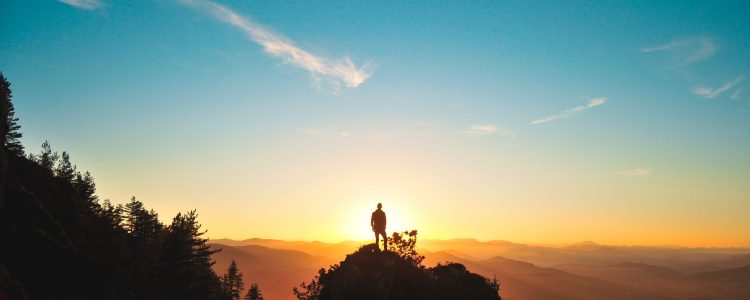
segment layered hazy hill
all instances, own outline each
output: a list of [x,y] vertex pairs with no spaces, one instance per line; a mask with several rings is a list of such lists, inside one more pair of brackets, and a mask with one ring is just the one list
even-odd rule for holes
[[[471,239],[421,240],[417,245],[426,257],[424,264],[429,267],[441,262],[456,262],[465,265],[468,270],[489,277],[495,276],[500,280],[503,299],[750,299],[750,249],[742,248],[631,247],[627,246],[610,246],[587,242],[561,247],[529,245],[502,241],[481,242]],[[247,283],[257,282],[268,299],[294,299],[291,288],[304,281],[309,282],[320,268],[339,262],[366,242],[348,242],[336,243],[287,241],[265,239],[251,239],[239,241],[223,239],[212,240],[213,246],[224,250],[213,255],[217,262],[214,269],[223,274],[232,258],[237,261]]]

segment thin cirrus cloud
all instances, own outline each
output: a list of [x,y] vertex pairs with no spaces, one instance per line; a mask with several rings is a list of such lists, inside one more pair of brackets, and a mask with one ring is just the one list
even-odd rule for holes
[[608,99],[604,97],[597,97],[599,98],[590,99],[586,105],[582,105],[572,108],[568,109],[561,113],[544,117],[539,119],[534,120],[529,123],[532,125],[536,125],[546,123],[552,121],[571,117],[572,116],[588,110],[597,106],[604,104]]
[[635,168],[637,169],[633,169],[615,172],[608,173],[609,175],[618,176],[637,176],[639,177],[648,176],[652,175],[653,171],[652,169],[648,168]]
[[348,56],[341,59],[333,60],[317,56],[297,46],[291,41],[274,33],[242,16],[234,11],[222,5],[206,0],[178,0],[184,4],[208,12],[217,20],[227,23],[244,32],[249,39],[262,46],[266,53],[279,58],[285,63],[290,64],[308,71],[317,83],[322,79],[328,79],[338,89],[342,82],[345,86],[353,88],[360,86],[371,76],[373,67],[370,63],[357,67]]
[[483,124],[481,125],[475,125],[469,126],[462,131],[462,133],[467,135],[474,136],[479,136],[498,135],[508,137],[515,137],[515,132],[506,128],[500,126],[487,124]]
[[58,0],[61,2],[80,9],[89,10],[94,10],[102,7],[103,6],[101,2],[97,0]]
[[688,64],[708,58],[712,56],[717,52],[718,48],[715,43],[711,39],[703,37],[696,37],[694,38],[675,40],[666,44],[650,47],[643,48],[641,51],[646,53],[653,52],[672,52],[680,62],[684,64]]
[[738,89],[734,91],[730,97],[731,100],[738,100],[742,91],[741,89]]
[[[697,87],[693,89],[693,94],[708,99],[712,99],[717,97],[723,93],[730,90],[741,82],[744,78],[740,76],[729,81],[724,84],[718,88],[713,88],[702,86]],[[735,90],[735,92],[729,97],[734,100],[738,99],[740,90]]]

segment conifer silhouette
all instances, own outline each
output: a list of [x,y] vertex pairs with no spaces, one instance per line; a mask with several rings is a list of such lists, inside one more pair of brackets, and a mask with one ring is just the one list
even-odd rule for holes
[[18,120],[12,112],[10,84],[0,72],[0,142],[0,215],[0,298],[19,299],[138,299],[222,300],[229,299],[229,295],[222,290],[220,278],[212,270],[211,254],[217,252],[209,247],[198,222],[196,212],[178,213],[168,227],[159,221],[158,214],[133,197],[127,204],[113,204],[107,199],[102,201],[97,197],[94,177],[88,172],[78,172],[67,151],[58,156],[48,141],[43,142],[41,154],[24,156],[19,139],[21,135]]
[[15,116],[15,109],[12,100],[11,84],[4,75],[0,72],[0,100],[4,106],[3,125],[2,131],[4,136],[4,146],[7,152],[12,155],[20,156],[24,156],[24,148],[20,141],[22,134],[20,131],[21,127],[19,123],[19,119]]
[[244,286],[242,279],[242,274],[239,270],[236,261],[232,260],[226,274],[222,277],[221,282],[222,288],[225,293],[233,300],[239,300],[241,296]]

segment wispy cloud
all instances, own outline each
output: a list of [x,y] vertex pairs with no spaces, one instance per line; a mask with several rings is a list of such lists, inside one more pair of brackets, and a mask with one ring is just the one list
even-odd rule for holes
[[515,137],[515,132],[506,128],[496,125],[484,124],[482,125],[473,125],[466,128],[461,132],[464,134],[474,136],[501,135],[507,137]]
[[544,117],[542,118],[531,121],[530,124],[535,125],[542,124],[550,121],[567,118],[600,105],[604,104],[608,99],[603,97],[597,97],[599,98],[590,99],[586,105],[582,105],[572,108],[568,109],[561,113]]
[[492,125],[476,125],[472,126],[469,126],[464,132],[468,134],[477,135],[487,135],[495,133],[498,129],[496,126]]
[[635,168],[637,169],[633,169],[615,172],[608,173],[608,175],[619,176],[648,176],[652,175],[653,171],[652,169],[648,168]]
[[102,3],[98,0],[58,0],[61,2],[75,7],[80,9],[89,10],[93,10],[103,7]]
[[641,51],[646,53],[651,52],[657,52],[666,51],[674,53],[682,63],[687,64],[708,58],[714,55],[718,49],[713,40],[703,37],[696,37],[694,38],[675,40],[666,44],[650,47],[643,48]]
[[731,100],[738,100],[742,91],[741,89],[736,89],[732,94],[730,97]]
[[290,64],[308,71],[317,83],[322,79],[329,79],[337,89],[341,83],[348,87],[358,87],[369,78],[373,70],[373,65],[368,63],[357,67],[349,57],[333,60],[317,56],[297,46],[291,41],[251,21],[247,18],[224,6],[207,0],[178,0],[182,3],[209,13],[216,19],[229,24],[242,31],[247,35],[249,39],[257,43],[263,47],[266,53],[279,58],[285,63]]
[[[703,86],[700,86],[693,89],[693,93],[698,96],[708,99],[712,99],[717,97],[721,94],[731,89],[738,84],[743,80],[742,76],[736,78],[729,81],[720,87],[715,89]],[[737,93],[737,98],[740,94],[736,91],[734,92]],[[734,94],[731,96],[734,97]]]

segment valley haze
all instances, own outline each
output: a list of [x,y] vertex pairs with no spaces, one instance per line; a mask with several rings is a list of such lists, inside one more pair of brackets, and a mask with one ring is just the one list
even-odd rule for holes
[[[617,246],[601,245],[590,241],[560,246],[547,246],[520,244],[506,241],[478,241],[474,239],[424,240],[418,242],[419,252],[426,256],[424,264],[428,266],[448,262],[462,263],[470,270],[485,276],[498,278],[501,284],[500,293],[504,299],[739,299],[750,297],[750,248],[693,248],[673,246]],[[322,267],[338,263],[347,254],[372,241],[331,243],[252,238],[243,240],[219,239],[210,241],[212,246],[223,250],[214,255],[216,271],[225,270],[233,258],[245,272],[246,281],[259,282],[274,299],[295,299],[289,288],[309,279]]]

